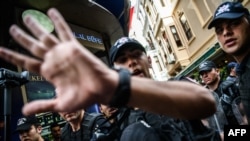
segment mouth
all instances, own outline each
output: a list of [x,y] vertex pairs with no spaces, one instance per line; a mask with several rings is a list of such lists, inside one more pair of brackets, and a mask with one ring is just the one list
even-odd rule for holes
[[143,72],[138,69],[137,69],[133,71],[132,76],[138,76],[143,74]]
[[205,80],[204,78],[204,82],[208,83],[210,80],[211,82],[210,78],[206,78]]
[[72,113],[68,113],[63,116],[66,118],[70,118],[74,116],[74,114]]
[[227,39],[224,44],[225,45],[228,47],[230,47],[236,44],[236,39],[234,38],[229,38],[231,39]]

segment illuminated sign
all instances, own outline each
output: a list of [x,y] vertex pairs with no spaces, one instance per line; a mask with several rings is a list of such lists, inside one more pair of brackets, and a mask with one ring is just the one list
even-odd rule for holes
[[81,43],[85,46],[88,47],[97,48],[95,49],[105,50],[105,49],[102,38],[101,34],[97,32],[87,29],[86,28],[75,25],[68,23],[72,31],[75,38]]
[[82,40],[91,42],[99,44],[103,44],[102,41],[102,39],[94,36],[92,35],[86,35],[82,33],[73,32],[73,34],[75,37],[76,38]]

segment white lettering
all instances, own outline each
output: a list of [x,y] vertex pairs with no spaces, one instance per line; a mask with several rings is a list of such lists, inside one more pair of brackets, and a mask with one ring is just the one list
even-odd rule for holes
[[242,129],[235,129],[235,135],[236,137],[239,132],[240,134],[240,130]]
[[77,39],[79,39],[87,41],[94,43],[101,44],[103,44],[102,39],[94,36],[92,35],[87,35],[80,33],[73,32],[74,37]]
[[240,133],[240,136],[244,136],[245,133],[246,135],[246,129],[233,129],[235,130],[231,129],[230,129],[228,133],[228,136],[238,136]]
[[233,129],[230,129],[228,135],[229,136],[234,136],[234,132]]
[[241,129],[241,136],[245,136],[243,135],[246,134],[246,129]]

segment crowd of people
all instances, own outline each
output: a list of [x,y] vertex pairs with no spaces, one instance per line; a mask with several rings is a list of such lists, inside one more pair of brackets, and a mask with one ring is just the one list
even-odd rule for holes
[[[22,112],[26,116],[38,113],[50,111],[58,112],[63,119],[67,122],[60,133],[61,141],[68,140],[82,141],[87,140],[104,140],[108,135],[110,139],[123,141],[130,140],[163,140],[167,138],[175,139],[170,136],[171,132],[162,132],[163,129],[175,125],[184,129],[193,129],[191,134],[204,134],[208,131],[213,134],[213,139],[210,138],[206,140],[223,140],[223,130],[224,125],[237,125],[248,124],[250,120],[249,97],[250,88],[248,84],[250,73],[249,60],[250,32],[250,16],[249,11],[238,2],[223,2],[216,10],[212,21],[208,26],[209,29],[214,28],[217,37],[221,47],[225,52],[233,56],[236,62],[228,65],[229,71],[236,71],[237,75],[230,73],[230,77],[234,77],[234,79],[221,80],[219,70],[214,62],[210,61],[202,62],[199,66],[199,74],[206,87],[188,80],[190,79],[184,75],[185,82],[180,78],[167,81],[158,81],[152,80],[149,71],[151,65],[151,61],[146,52],[145,48],[137,41],[128,37],[123,37],[117,40],[115,44],[110,48],[109,58],[113,68],[110,68],[85,48],[74,38],[70,29],[63,18],[57,10],[53,8],[49,9],[47,14],[55,24],[57,36],[46,31],[30,16],[24,17],[24,23],[33,35],[33,37],[14,24],[10,29],[10,34],[17,42],[30,52],[33,56],[18,53],[3,47],[0,48],[0,57],[9,62],[24,68],[29,71],[42,75],[44,77],[55,86],[57,95],[55,99],[33,101],[25,105]],[[35,138],[40,141],[44,140],[41,136],[41,126],[33,119],[25,117],[18,120],[16,131],[19,133],[20,140]],[[83,110],[89,106],[98,103],[103,114],[95,120],[91,128],[86,128],[86,123],[89,123],[89,114]],[[191,138],[194,140],[200,140],[194,136],[189,136],[183,133],[182,136],[177,134],[176,138],[183,138],[187,141]],[[105,109],[111,108],[107,114]],[[115,117],[111,121],[112,114]],[[119,133],[113,131],[120,131]]]

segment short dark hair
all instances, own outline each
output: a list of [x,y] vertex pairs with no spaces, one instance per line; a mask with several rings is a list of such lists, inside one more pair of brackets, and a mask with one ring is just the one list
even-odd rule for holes
[[50,130],[51,132],[54,127],[59,127],[57,126],[61,127],[57,122],[53,122],[50,126]]

